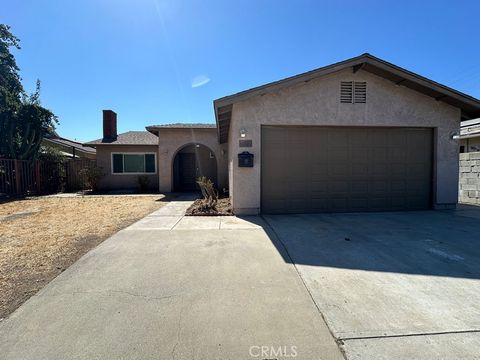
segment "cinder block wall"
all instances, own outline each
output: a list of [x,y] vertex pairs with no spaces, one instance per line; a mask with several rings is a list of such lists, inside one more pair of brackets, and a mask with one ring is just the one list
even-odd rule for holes
[[459,202],[476,204],[480,204],[480,152],[471,152],[467,153],[460,153],[459,189]]

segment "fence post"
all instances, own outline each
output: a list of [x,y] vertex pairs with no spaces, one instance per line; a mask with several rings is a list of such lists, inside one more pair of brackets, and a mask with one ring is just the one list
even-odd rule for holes
[[36,190],[38,196],[41,192],[41,178],[40,163],[37,159],[35,162],[35,178]]
[[21,164],[19,160],[15,159],[14,162],[15,180],[15,194],[18,195],[21,193]]

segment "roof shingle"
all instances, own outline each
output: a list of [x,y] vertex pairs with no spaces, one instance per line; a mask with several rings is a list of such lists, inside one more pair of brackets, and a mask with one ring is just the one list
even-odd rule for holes
[[118,134],[116,140],[103,139],[99,139],[92,141],[86,143],[86,145],[102,145],[106,144],[119,145],[158,145],[158,137],[150,132],[146,131],[129,131],[121,134]]

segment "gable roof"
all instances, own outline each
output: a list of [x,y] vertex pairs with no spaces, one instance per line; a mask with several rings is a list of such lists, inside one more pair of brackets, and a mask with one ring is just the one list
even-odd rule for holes
[[82,143],[69,139],[63,138],[54,133],[53,135],[44,137],[44,141],[63,146],[68,147],[72,147],[76,149],[77,151],[91,154],[95,154],[96,153],[96,149],[94,147],[82,144]]
[[398,85],[405,86],[426,95],[449,104],[462,110],[462,119],[470,119],[476,117],[480,117],[480,100],[419,75],[376,57],[370,54],[366,53],[359,56],[274,82],[263,85],[215,100],[214,101],[215,116],[218,130],[219,142],[224,143],[227,141],[229,128],[232,112],[232,108],[234,103],[248,99],[252,97],[272,92],[339,71],[351,67],[354,73],[360,70],[369,72],[389,80]]
[[124,133],[118,134],[116,140],[104,139],[99,139],[92,141],[86,143],[86,145],[96,146],[97,145],[158,145],[158,137],[155,135],[147,131],[129,131]]

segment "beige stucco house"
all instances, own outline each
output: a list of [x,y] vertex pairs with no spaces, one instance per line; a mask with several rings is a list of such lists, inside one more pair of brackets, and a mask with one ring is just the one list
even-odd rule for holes
[[[455,208],[458,197],[458,136],[461,121],[480,116],[480,101],[476,99],[367,54],[220,99],[214,101],[216,124],[182,124],[147,126],[151,144],[122,143],[125,134],[116,135],[116,125],[108,121],[110,112],[104,113],[104,138],[96,141],[98,165],[111,170],[104,182],[105,188],[132,185],[135,177],[146,172],[161,192],[194,190],[196,176],[205,175],[213,179],[219,188],[229,190],[235,214],[367,211]],[[148,165],[151,161],[150,152],[154,156],[155,166]]]

